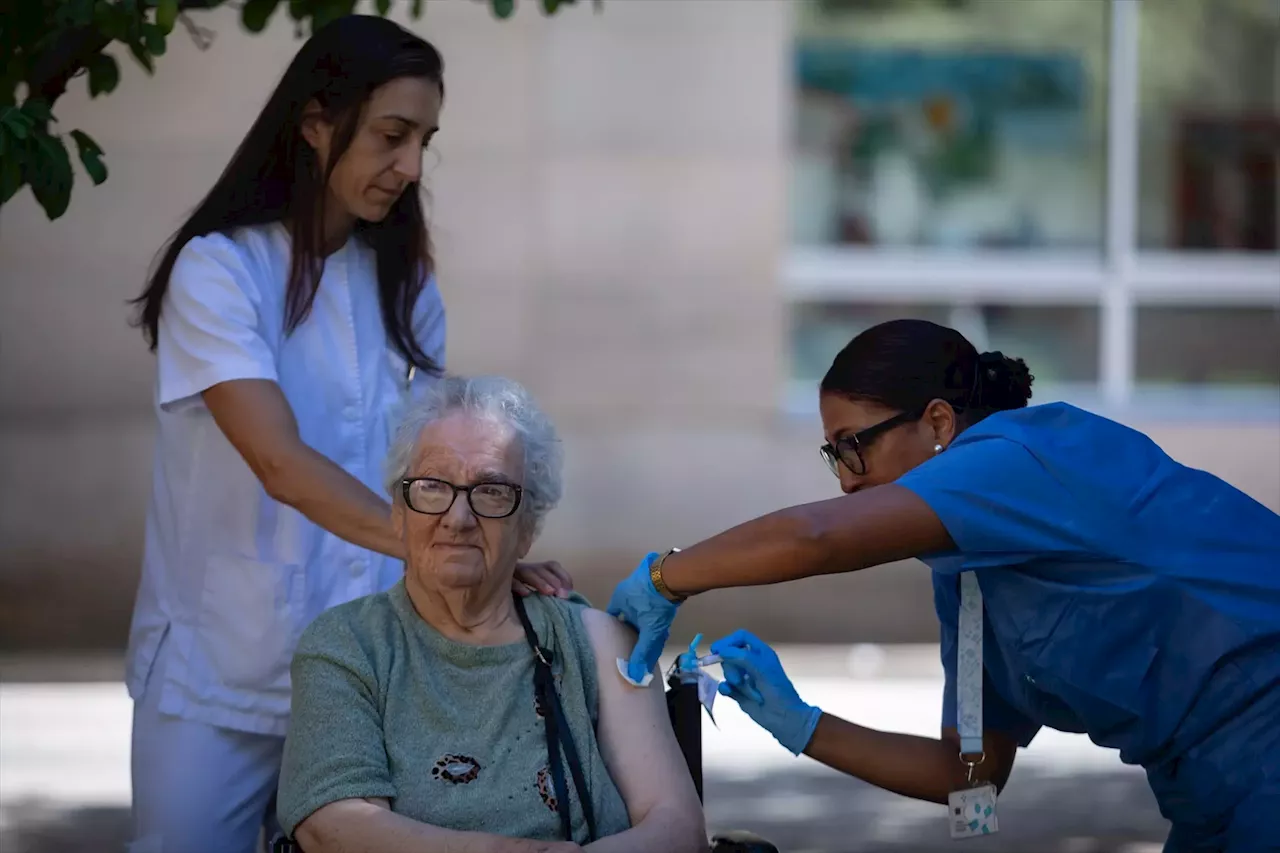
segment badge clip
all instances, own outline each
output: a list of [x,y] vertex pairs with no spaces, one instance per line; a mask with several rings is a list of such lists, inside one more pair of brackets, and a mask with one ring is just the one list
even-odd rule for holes
[[968,787],[950,794],[948,800],[950,834],[953,839],[963,839],[998,833],[998,821],[996,809],[997,792],[994,784],[981,782],[977,777],[977,767],[985,762],[985,753],[978,753],[976,761],[972,759],[970,754],[960,754],[960,760],[966,765],[966,778]]

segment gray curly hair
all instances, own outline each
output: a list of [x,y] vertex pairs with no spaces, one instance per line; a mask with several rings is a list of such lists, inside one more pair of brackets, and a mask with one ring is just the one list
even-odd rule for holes
[[498,376],[444,376],[434,382],[424,396],[410,405],[404,413],[394,436],[385,467],[384,484],[393,501],[400,499],[400,482],[406,477],[417,452],[418,439],[425,428],[453,413],[460,412],[508,425],[519,436],[523,450],[524,466],[522,510],[534,533],[539,531],[546,516],[558,503],[562,495],[563,453],[555,427],[524,387],[516,381]]

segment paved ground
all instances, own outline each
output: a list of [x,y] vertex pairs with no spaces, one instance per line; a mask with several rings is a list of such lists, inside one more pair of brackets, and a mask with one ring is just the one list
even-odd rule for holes
[[[26,658],[0,662],[0,847],[6,853],[114,853],[121,850],[128,831],[128,757],[130,704],[118,680],[119,662],[113,658],[50,662]],[[786,752],[726,700],[715,704],[716,724],[704,721],[707,812],[711,829],[744,828],[766,835],[788,853],[927,853],[958,850],[948,838],[941,807],[892,796]],[[1028,853],[1158,853],[1168,827],[1158,813],[1141,773],[1079,737],[1044,731],[1023,754],[1001,801],[1001,834],[963,844],[964,850]],[[936,733],[940,690],[936,649],[925,647],[797,647],[778,650],[806,700],[860,723],[920,734]]]

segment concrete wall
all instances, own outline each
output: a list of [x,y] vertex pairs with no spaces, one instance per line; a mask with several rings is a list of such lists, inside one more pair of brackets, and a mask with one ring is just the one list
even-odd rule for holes
[[[450,367],[461,372],[503,372],[527,383],[561,425],[568,452],[568,491],[537,550],[568,565],[588,594],[602,604],[612,584],[645,550],[689,542],[771,508],[834,494],[834,482],[817,459],[818,425],[779,412],[785,368],[786,307],[776,275],[786,231],[788,4],[722,3],[609,3],[604,15],[577,8],[545,21],[532,7],[501,23],[473,2],[432,2],[419,28],[446,56],[448,96],[437,150],[428,155],[434,234],[450,319]],[[0,217],[0,647],[121,646],[136,579],[150,468],[152,362],[123,302],[138,292],[152,254],[216,177],[298,44],[284,22],[251,39],[225,10],[202,18],[219,36],[207,53],[177,38],[152,79],[124,58],[122,87],[108,99],[90,102],[78,80],[57,111],[64,126],[90,130],[106,150],[112,179],[98,189],[81,180],[67,216],[48,223],[25,192]],[[764,590],[726,592],[691,604],[683,627],[714,633],[745,623],[781,640],[930,640],[935,633],[926,574],[913,564]],[[1154,426],[1150,433],[1178,458],[1221,475],[1280,510],[1280,445],[1275,426]]]

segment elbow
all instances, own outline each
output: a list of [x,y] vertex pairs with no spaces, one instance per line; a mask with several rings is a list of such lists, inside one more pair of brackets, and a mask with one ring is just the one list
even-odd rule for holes
[[710,850],[704,813],[700,805],[683,802],[670,802],[653,807],[643,820],[664,828],[663,849],[678,853],[706,853]]
[[263,456],[255,460],[251,467],[269,497],[278,502],[295,508],[302,498],[294,476],[295,466],[285,452]]
[[390,814],[387,801],[379,799],[348,799],[335,801],[321,807],[297,824],[293,834],[298,847],[306,853],[368,853],[382,850],[386,835],[386,819]]
[[845,531],[824,514],[804,511],[806,507],[798,507],[793,520],[794,538],[801,551],[801,562],[815,568],[807,574],[823,574],[844,572],[864,567],[850,564],[857,562],[856,557],[849,549]]
[[1007,785],[1012,767],[999,769],[990,781],[996,788],[997,795],[1002,795]]
[[306,853],[328,853],[345,849],[339,839],[335,837],[337,827],[345,827],[358,831],[362,817],[358,812],[354,813],[344,807],[347,803],[340,801],[322,807],[296,825],[293,836],[299,848]]
[[298,846],[307,853],[326,853],[327,849],[326,834],[323,830],[323,816],[319,812],[301,823],[295,829],[294,838]]

